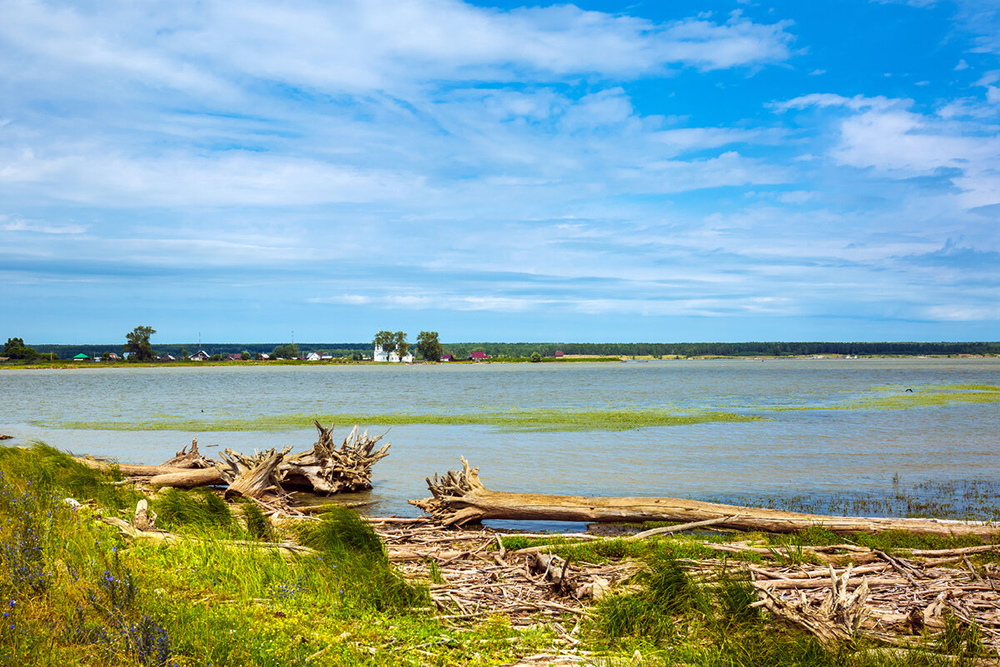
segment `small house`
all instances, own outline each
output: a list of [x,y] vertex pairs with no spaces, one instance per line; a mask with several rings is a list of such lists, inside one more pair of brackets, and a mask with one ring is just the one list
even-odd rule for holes
[[242,359],[242,354],[240,353],[231,353],[227,355],[227,360],[230,361],[241,361]]
[[489,357],[486,353],[481,351],[479,351],[470,353],[470,360],[476,361],[480,361],[489,359]]
[[192,355],[188,358],[192,361],[206,361],[211,357],[204,350],[200,350]]
[[79,362],[82,361],[89,360],[90,358],[89,356],[83,353],[74,356],[71,360]]
[[447,354],[441,356],[440,361],[443,362],[449,362],[453,360],[453,355]]
[[556,350],[554,354],[555,358],[561,358],[565,356],[563,351],[559,350]]
[[323,358],[319,353],[315,352],[310,352],[305,358],[306,361],[319,361]]

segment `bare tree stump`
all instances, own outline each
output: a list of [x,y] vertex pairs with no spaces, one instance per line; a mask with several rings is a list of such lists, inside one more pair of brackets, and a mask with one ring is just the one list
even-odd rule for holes
[[156,513],[149,509],[147,499],[142,499],[138,501],[135,511],[132,524],[135,529],[141,531],[150,531],[155,529],[155,524],[157,516]]
[[163,466],[170,467],[188,469],[194,468],[199,469],[211,468],[215,465],[214,461],[203,456],[198,449],[197,436],[192,441],[189,452],[186,446],[172,458],[162,464]]
[[279,452],[275,449],[270,449],[262,453],[255,452],[254,457],[248,457],[228,448],[221,454],[226,463],[216,465],[223,480],[229,485],[225,493],[226,499],[238,496],[255,499],[261,499],[268,495],[285,495],[281,483],[285,473],[279,467],[286,455],[292,447],[286,447]]
[[373,452],[374,447],[383,436],[370,437],[367,431],[360,433],[357,425],[343,441],[339,448],[335,445],[332,434],[333,426],[326,428],[314,420],[318,433],[318,439],[311,450],[294,455],[282,462],[283,484],[285,488],[301,488],[324,494],[332,494],[372,489],[371,468],[378,461],[388,455],[389,442]]

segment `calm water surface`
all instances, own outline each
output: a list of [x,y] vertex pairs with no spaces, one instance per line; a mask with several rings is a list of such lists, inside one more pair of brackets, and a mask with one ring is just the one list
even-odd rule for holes
[[[783,406],[824,406],[851,400],[880,387],[955,384],[1000,384],[1000,359],[709,361],[657,361],[642,363],[477,365],[91,368],[64,370],[0,371],[0,431],[16,436],[15,445],[36,438],[62,449],[114,457],[123,462],[159,463],[197,435],[206,454],[228,446],[245,451],[289,444],[304,450],[314,441],[315,430],[264,432],[99,431],[59,428],[52,425],[68,421],[134,422],[167,415],[187,419],[297,414],[356,413],[462,413],[516,409],[612,409],[631,408],[755,410]],[[416,515],[405,500],[427,496],[424,477],[458,466],[461,455],[480,468],[483,482],[495,489],[597,495],[663,495],[700,498],[886,493],[895,474],[904,483],[994,481],[1000,471],[1000,408],[996,403],[901,410],[810,410],[767,413],[774,421],[661,427],[622,432],[507,432],[484,426],[394,426],[388,434],[392,454],[375,466],[374,512]]]

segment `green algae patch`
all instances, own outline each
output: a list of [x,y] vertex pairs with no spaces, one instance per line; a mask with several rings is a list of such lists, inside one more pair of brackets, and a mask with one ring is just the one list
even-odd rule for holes
[[87,421],[38,423],[38,425],[66,429],[126,431],[148,431],[165,430],[188,431],[278,431],[311,428],[314,418],[325,424],[390,426],[401,425],[479,425],[514,431],[621,431],[641,428],[725,422],[749,422],[767,420],[759,415],[730,412],[697,412],[683,413],[654,410],[594,410],[582,411],[524,410],[526,411],[480,412],[457,414],[424,414],[402,413],[374,414],[359,413],[314,415],[302,414],[256,416],[245,418],[193,419],[178,417],[148,419],[136,421]]
[[883,386],[875,387],[858,397],[827,404],[803,404],[755,408],[759,411],[780,412],[823,410],[891,410],[944,407],[959,405],[1000,403],[1000,386],[980,384],[957,384],[955,385],[895,386]]

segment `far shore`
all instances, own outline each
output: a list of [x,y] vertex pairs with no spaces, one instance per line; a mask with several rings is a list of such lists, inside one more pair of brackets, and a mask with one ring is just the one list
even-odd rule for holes
[[949,355],[857,355],[828,354],[824,355],[738,356],[712,355],[682,356],[678,355],[646,356],[593,355],[567,355],[557,358],[548,357],[536,362],[528,357],[500,357],[481,360],[459,360],[435,362],[422,360],[408,363],[379,362],[341,358],[315,361],[301,360],[230,360],[208,361],[181,360],[140,362],[63,359],[52,361],[17,362],[13,360],[0,361],[0,370],[65,369],[96,368],[159,368],[244,367],[327,366],[369,366],[388,367],[473,365],[482,366],[525,363],[589,363],[671,361],[712,361],[716,360],[761,362],[766,361],[795,361],[899,359],[916,360],[1000,359],[1000,355],[955,354]]

